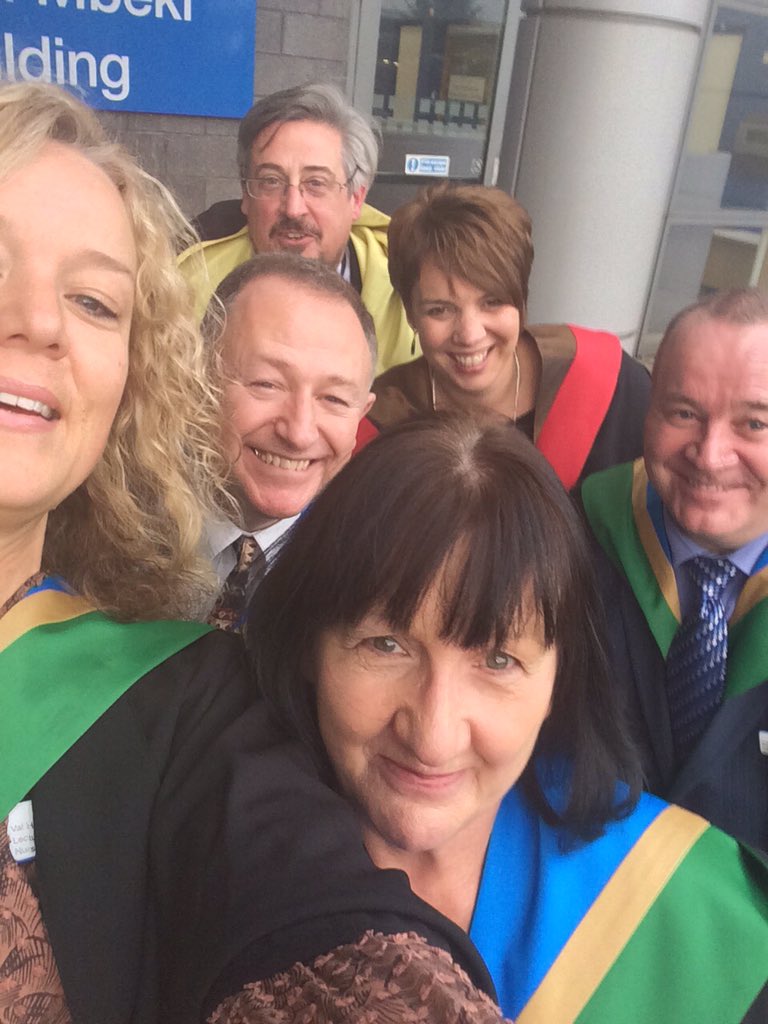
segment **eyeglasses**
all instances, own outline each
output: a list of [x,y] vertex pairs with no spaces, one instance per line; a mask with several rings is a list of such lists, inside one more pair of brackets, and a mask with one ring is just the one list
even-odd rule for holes
[[324,200],[329,198],[337,192],[346,188],[351,184],[358,167],[351,177],[344,182],[339,182],[331,175],[314,174],[300,180],[295,186],[281,175],[273,174],[265,174],[245,180],[245,188],[250,197],[256,199],[268,199],[283,198],[291,187],[296,187],[302,196],[318,200]]

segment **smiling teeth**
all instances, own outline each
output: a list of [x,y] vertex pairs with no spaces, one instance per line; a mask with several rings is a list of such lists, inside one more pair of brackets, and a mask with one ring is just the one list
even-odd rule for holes
[[460,367],[465,368],[470,368],[478,366],[482,364],[486,358],[489,350],[485,350],[482,352],[471,355],[461,355],[455,354],[453,357]]
[[55,411],[45,403],[9,393],[0,392],[0,405],[17,408],[25,412],[33,413],[41,416],[47,420],[53,420],[56,415]]
[[721,482],[709,479],[696,479],[688,481],[688,486],[695,490],[720,491],[724,491],[729,490],[738,485],[731,482]]
[[296,460],[283,457],[267,452],[252,448],[253,453],[261,460],[267,464],[275,466],[286,470],[299,471],[306,470],[312,461],[308,459]]

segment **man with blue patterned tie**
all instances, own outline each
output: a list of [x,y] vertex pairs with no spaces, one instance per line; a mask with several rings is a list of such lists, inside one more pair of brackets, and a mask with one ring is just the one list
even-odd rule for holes
[[644,459],[594,475],[583,486],[583,506],[602,551],[598,555],[617,682],[626,688],[627,704],[643,754],[649,789],[699,813],[746,842],[768,851],[768,299],[755,290],[741,289],[715,294],[678,313],[667,329],[654,365],[651,405],[646,424]]

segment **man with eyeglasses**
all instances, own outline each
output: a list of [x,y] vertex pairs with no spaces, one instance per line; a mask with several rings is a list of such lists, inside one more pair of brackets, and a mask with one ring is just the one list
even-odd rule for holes
[[196,292],[200,315],[220,281],[233,269],[258,252],[286,251],[324,262],[355,287],[374,320],[379,344],[378,372],[418,355],[415,337],[389,279],[387,263],[387,237],[388,217],[363,202],[375,175],[378,159],[378,140],[369,122],[331,85],[318,84],[301,86],[275,93],[257,102],[241,121],[238,137],[238,162],[243,198],[215,204],[198,217],[197,225],[204,242],[182,254],[182,264]]

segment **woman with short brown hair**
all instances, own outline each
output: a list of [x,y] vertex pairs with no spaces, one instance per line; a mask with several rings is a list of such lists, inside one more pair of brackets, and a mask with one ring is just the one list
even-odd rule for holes
[[479,413],[516,425],[545,455],[569,490],[590,472],[640,456],[642,449],[642,427],[649,396],[649,377],[644,368],[623,352],[616,336],[571,325],[527,326],[526,313],[533,250],[530,219],[521,205],[503,191],[476,185],[445,184],[429,187],[394,213],[389,230],[389,274],[421,343],[423,357],[385,372],[373,385],[378,398],[368,418],[381,430],[420,412],[443,410]]

